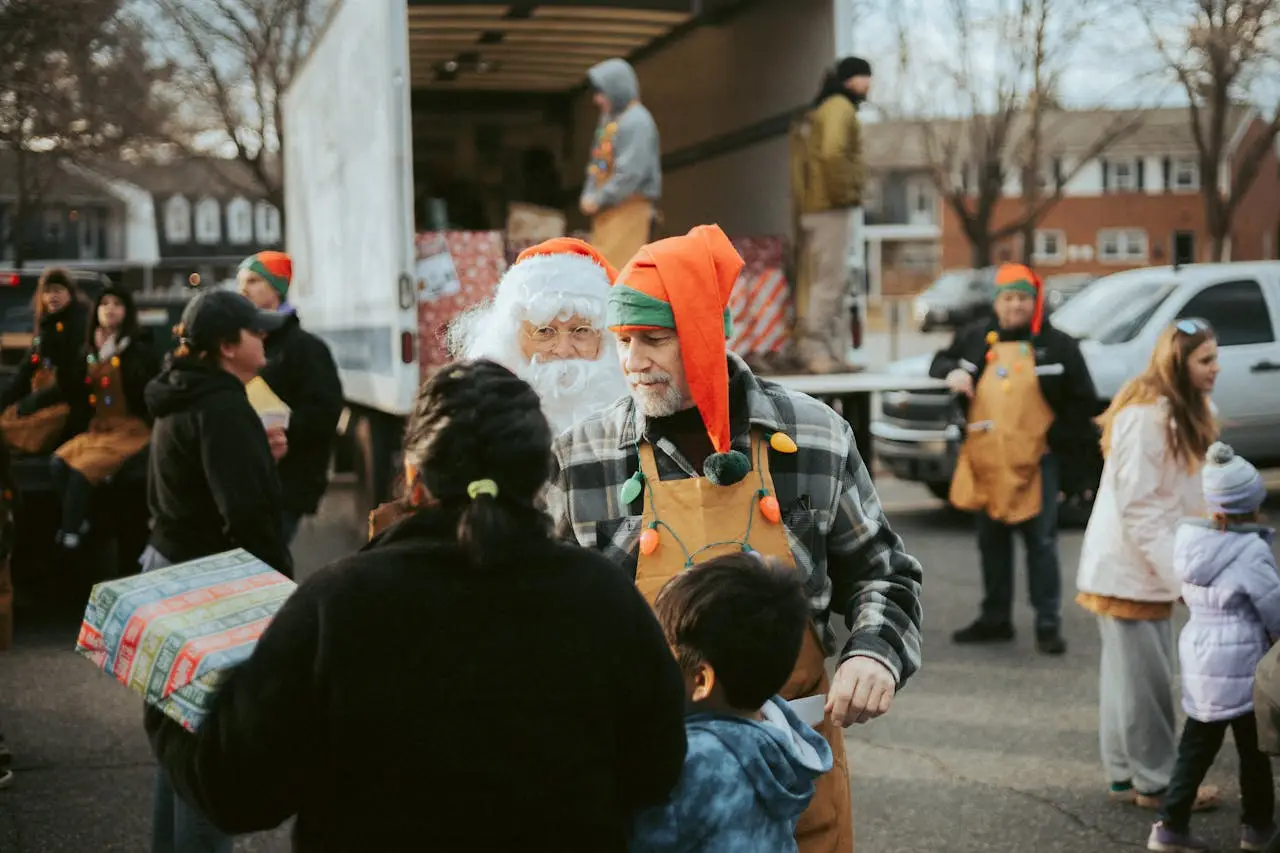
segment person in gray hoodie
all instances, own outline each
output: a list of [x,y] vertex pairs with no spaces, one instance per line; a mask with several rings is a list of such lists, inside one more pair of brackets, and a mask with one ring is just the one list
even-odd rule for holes
[[627,61],[613,57],[594,66],[586,73],[600,114],[580,202],[581,213],[592,218],[591,242],[615,268],[621,269],[649,239],[656,203],[661,197],[662,182],[659,134],[652,115],[640,101],[639,86],[635,71]]
[[1191,616],[1180,637],[1179,653],[1182,669],[1183,708],[1188,717],[1180,740],[1173,774],[1146,849],[1168,853],[1208,850],[1207,846],[1190,835],[1189,824],[1196,793],[1221,748],[1227,728],[1231,729],[1238,754],[1242,806],[1240,850],[1262,851],[1274,833],[1274,790],[1271,763],[1259,747],[1259,734],[1254,709],[1254,679],[1258,665],[1280,633],[1280,580],[1273,551],[1275,531],[1258,523],[1260,507],[1266,496],[1266,487],[1256,468],[1219,441],[1209,447],[1202,475],[1204,498],[1212,517],[1185,521],[1175,532],[1174,567],[1182,582],[1182,594]]
[[635,820],[628,853],[786,853],[799,850],[794,836],[797,822],[812,800],[816,778],[832,769],[833,754],[825,739],[798,716],[808,699],[792,705],[777,695],[789,676],[808,627],[809,609],[803,586],[795,571],[751,552],[717,557],[672,579],[659,593],[654,608],[685,676],[687,753],[681,779],[665,805],[643,810]]

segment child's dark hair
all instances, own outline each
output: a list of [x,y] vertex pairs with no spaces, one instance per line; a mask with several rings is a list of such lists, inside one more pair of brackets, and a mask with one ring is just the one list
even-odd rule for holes
[[[483,567],[518,561],[530,535],[549,536],[549,522],[535,504],[550,474],[552,435],[535,391],[506,368],[490,360],[457,361],[441,367],[423,384],[404,440],[405,460],[418,471],[417,480],[438,505],[434,510],[457,515],[457,538],[475,566]],[[496,496],[479,489],[472,497],[468,488],[487,479],[496,485]]]
[[661,589],[654,607],[669,643],[673,646],[682,669],[687,671],[704,662],[713,668],[729,705],[738,711],[756,711],[785,685],[799,654],[810,614],[804,587],[796,572],[774,560],[764,561],[749,553],[720,556],[677,576]]

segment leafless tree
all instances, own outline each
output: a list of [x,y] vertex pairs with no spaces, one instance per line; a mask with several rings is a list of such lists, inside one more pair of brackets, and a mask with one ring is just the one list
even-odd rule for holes
[[124,13],[122,0],[61,0],[56,4],[33,0],[1,0],[0,5],[0,148],[12,162],[11,182],[15,199],[4,239],[12,248],[16,266],[25,262],[27,227],[62,163],[115,155],[158,138],[169,107],[154,89],[166,72],[148,59],[142,34],[135,20]]
[[[970,246],[974,267],[990,265],[996,244],[1015,235],[1023,234],[1023,259],[1031,261],[1036,226],[1062,197],[1065,185],[1086,165],[1140,126],[1140,111],[1116,111],[1084,151],[1074,153],[1070,161],[1057,157],[1065,168],[1047,179],[1047,166],[1058,156],[1050,139],[1055,116],[1062,115],[1058,94],[1061,74],[1077,48],[1089,22],[1084,6],[1061,0],[1003,0],[977,5],[965,0],[948,0],[950,53],[953,58],[930,70],[904,58],[899,64],[910,67],[918,85],[928,79],[930,91],[951,93],[956,103],[947,110],[927,103],[915,118],[935,186],[962,229]],[[997,214],[1010,174],[1018,174],[1022,186],[1019,213],[997,223]],[[899,40],[899,52],[910,50],[912,40],[907,32]],[[901,16],[907,27],[911,26],[911,16]]]
[[1280,132],[1280,98],[1272,88],[1270,112],[1261,119],[1258,132],[1246,136],[1242,148],[1232,153],[1228,120],[1237,105],[1250,99],[1250,89],[1256,82],[1280,80],[1280,0],[1144,0],[1139,6],[1151,39],[1166,68],[1188,99],[1190,131],[1197,151],[1201,190],[1214,261],[1225,257],[1234,216]]
[[267,199],[283,212],[283,95],[307,54],[330,8],[330,0],[146,0],[156,13],[155,40],[176,67],[172,83],[188,108],[174,135],[187,150],[214,147],[212,141],[226,145],[247,168]]

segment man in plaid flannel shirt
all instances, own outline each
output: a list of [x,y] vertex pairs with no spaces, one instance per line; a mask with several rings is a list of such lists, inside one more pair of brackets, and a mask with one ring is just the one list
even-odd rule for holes
[[[611,294],[609,325],[618,337],[619,354],[633,394],[576,424],[553,443],[554,469],[546,500],[561,535],[600,551],[634,576],[639,559],[643,495],[623,504],[623,487],[638,474],[640,443],[651,444],[660,480],[696,477],[699,468],[716,478],[716,462],[750,450],[750,432],[779,433],[794,439],[795,452],[769,453],[774,487],[792,556],[803,577],[827,655],[839,653],[840,663],[828,694],[827,709],[841,726],[864,722],[887,712],[897,689],[920,667],[922,569],[890,528],[848,423],[820,401],[755,377],[741,359],[725,350],[725,337],[691,332],[719,324],[742,261],[718,227],[704,225],[685,236],[646,246],[622,272]],[[839,651],[829,621],[832,610],[842,613],[852,634]]]

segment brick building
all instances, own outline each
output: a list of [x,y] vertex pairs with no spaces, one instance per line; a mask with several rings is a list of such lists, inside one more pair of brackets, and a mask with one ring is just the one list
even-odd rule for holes
[[[1123,269],[1161,264],[1203,262],[1212,260],[1212,241],[1206,225],[1197,154],[1185,108],[1146,110],[1138,128],[1079,169],[1063,187],[1063,195],[1037,226],[1034,261],[1046,273],[1087,273],[1102,275]],[[1280,247],[1280,174],[1277,170],[1277,149],[1271,147],[1234,217],[1225,259],[1260,260],[1277,258]],[[1103,111],[1078,111],[1055,115],[1050,126],[1049,145],[1051,155],[1045,169],[1046,185],[1075,170],[1074,159],[1083,156],[1116,115]],[[1227,120],[1223,180],[1230,181],[1239,165],[1240,154],[1265,126],[1257,112],[1241,105],[1230,112]],[[951,208],[942,205],[941,254],[943,267],[966,267],[972,263],[972,250]],[[1010,175],[992,221],[997,229],[1022,213],[1018,175]],[[1021,256],[1021,237],[1013,237],[995,246],[994,263]]]
[[[1196,150],[1185,107],[1144,111],[1135,130],[1077,169],[1075,165],[1119,114],[1111,111],[1070,111],[1054,114],[1046,123],[1046,159],[1043,182],[1050,189],[1069,174],[1060,199],[1037,226],[1035,261],[1045,274],[1078,273],[1101,275],[1132,267],[1210,260],[1212,248],[1205,217]],[[915,122],[894,121],[866,124],[864,148],[868,170],[868,255],[872,297],[914,293],[942,270],[972,266],[972,251],[955,214],[934,189],[924,130]],[[1271,147],[1234,217],[1227,257],[1236,261],[1280,258],[1280,143]],[[1254,109],[1242,105],[1229,112],[1226,131],[1228,141],[1224,180],[1238,168],[1240,155],[1266,126]],[[1008,167],[1003,198],[998,201],[992,223],[998,229],[1022,211],[1020,180],[1015,169]],[[1013,237],[995,246],[992,263],[1019,258],[1021,237]],[[939,139],[964,132],[964,123],[934,122],[930,131]]]

